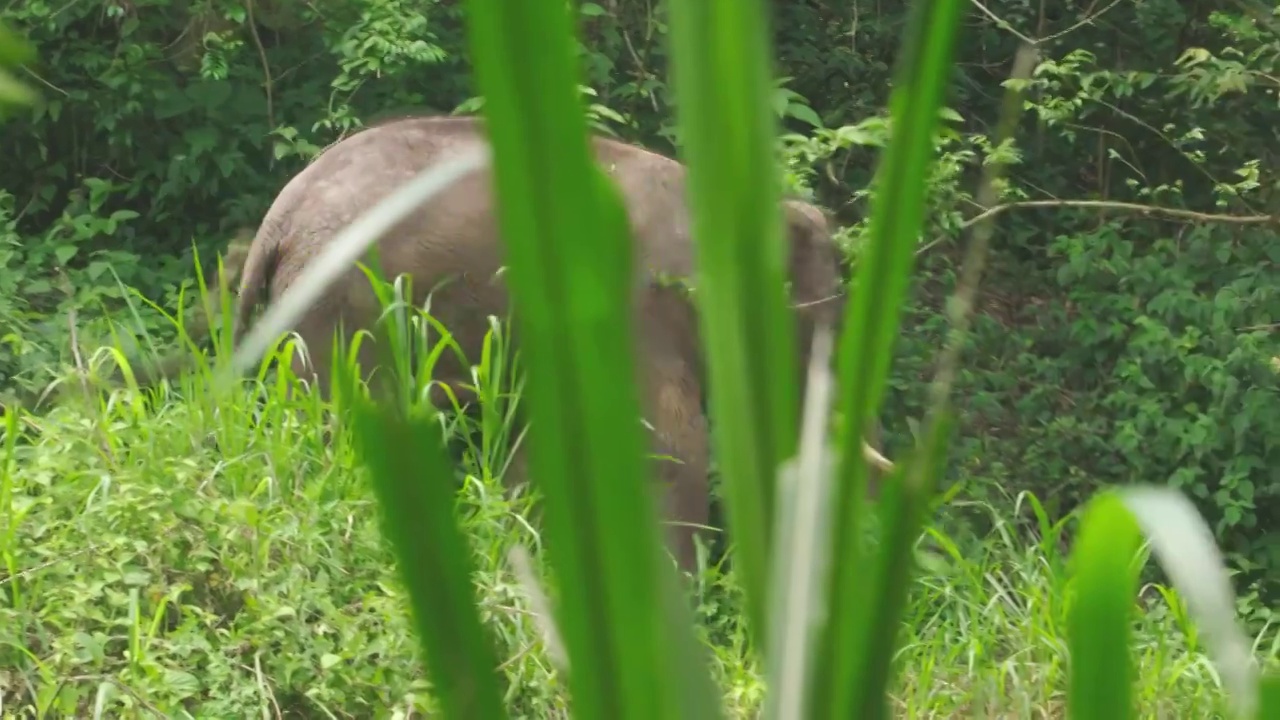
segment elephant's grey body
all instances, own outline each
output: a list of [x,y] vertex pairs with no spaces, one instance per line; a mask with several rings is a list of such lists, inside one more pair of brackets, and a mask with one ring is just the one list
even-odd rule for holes
[[[685,167],[676,161],[619,141],[594,139],[596,157],[618,185],[626,206],[637,253],[635,295],[638,365],[642,378],[644,413],[656,432],[654,452],[679,458],[683,463],[662,462],[660,474],[669,484],[665,499],[666,520],[675,523],[706,525],[709,510],[707,426],[702,407],[703,367],[695,307],[683,290],[654,280],[661,277],[691,277],[696,267],[685,195]],[[244,332],[257,301],[278,298],[338,232],[415,174],[485,142],[481,121],[464,117],[414,117],[376,125],[332,145],[285,186],[265,216],[246,261],[237,304],[237,332]],[[477,362],[490,316],[504,317],[509,309],[506,287],[499,274],[505,258],[493,206],[490,171],[485,169],[466,176],[426,204],[379,240],[378,257],[389,278],[405,272],[413,276],[414,301],[421,306],[429,292],[431,314],[445,325],[470,361]],[[836,321],[840,302],[822,302],[839,294],[839,257],[822,213],[810,205],[792,201],[786,204],[793,302],[810,306],[797,310],[801,357],[807,358],[814,323]],[[333,331],[341,318],[348,337],[359,328],[370,328],[381,310],[367,279],[354,265],[309,311],[294,329],[306,342],[320,390],[327,388]],[[691,568],[695,559],[691,528],[676,528],[670,538],[682,567]],[[436,379],[464,383],[471,374],[446,350],[436,368]],[[366,374],[376,362],[372,347],[366,342],[360,360]]]

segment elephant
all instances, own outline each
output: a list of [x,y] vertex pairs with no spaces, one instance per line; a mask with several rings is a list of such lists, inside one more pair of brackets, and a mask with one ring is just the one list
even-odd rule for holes
[[[682,570],[693,570],[696,564],[695,533],[709,522],[709,436],[702,403],[705,374],[696,307],[687,293],[660,278],[696,276],[695,254],[686,199],[686,167],[674,159],[614,139],[592,136],[593,156],[621,190],[636,257],[633,296],[636,363],[643,411],[653,430],[652,451],[682,462],[661,461],[657,473],[662,482],[661,513],[668,522],[667,542]],[[362,213],[423,170],[487,141],[482,119],[472,116],[407,116],[371,125],[329,146],[284,186],[262,220],[245,260],[236,303],[235,329],[237,344],[257,303],[278,298],[295,282],[326,243]],[[491,170],[486,167],[464,176],[385,234],[377,243],[378,258],[388,278],[407,272],[412,278],[413,302],[420,307],[430,292],[431,314],[447,328],[468,359],[478,358],[491,316],[504,316],[510,309],[503,275],[504,249],[495,212]],[[812,334],[820,324],[836,328],[841,315],[843,263],[825,212],[801,200],[784,200],[788,266],[802,372],[807,366]],[[349,340],[358,328],[371,328],[381,310],[367,277],[353,264],[292,327],[308,348],[309,365],[295,357],[295,373],[314,380],[322,392],[328,387],[334,332],[339,330]],[[456,388],[471,378],[467,368],[447,351],[436,365],[434,380]],[[376,349],[366,341],[357,355],[364,375],[377,364]],[[518,322],[511,329],[518,345]]]

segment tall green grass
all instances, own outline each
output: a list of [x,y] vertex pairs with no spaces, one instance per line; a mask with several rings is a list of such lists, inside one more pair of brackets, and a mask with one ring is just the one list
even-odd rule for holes
[[[924,183],[962,9],[959,0],[919,1],[904,39],[892,102],[894,135],[878,173],[870,243],[858,272],[838,354],[841,433],[828,437],[823,421],[831,386],[818,367],[809,406],[816,418],[799,437],[789,323],[781,290],[780,216],[771,149],[774,128],[766,99],[772,67],[762,0],[671,0],[674,78],[690,176],[690,198],[702,271],[696,296],[705,319],[715,431],[754,651],[766,669],[766,717],[885,718],[914,553],[947,440],[949,379],[958,343],[943,355],[923,443],[899,462],[874,510],[864,501],[865,471],[858,451],[861,430],[879,407],[923,211]],[[573,714],[581,718],[706,718],[724,715],[676,577],[664,558],[645,476],[628,318],[629,239],[617,191],[590,160],[568,7],[549,0],[469,0],[466,6],[471,49],[492,143],[499,218],[509,252],[510,282],[524,328],[528,402],[533,423],[532,474],[546,499],[545,544],[555,575],[554,631],[563,639]],[[395,553],[434,692],[448,717],[504,718],[504,687],[490,630],[481,620],[471,579],[475,567],[452,509],[449,470],[433,414],[413,393],[391,391],[376,405],[346,375],[340,396],[380,502],[384,535]],[[1088,510],[1072,558],[1068,715],[1081,719],[1134,716],[1129,634],[1140,527],[1197,615],[1240,717],[1277,717],[1277,684],[1257,681],[1234,622],[1229,582],[1202,522],[1180,495],[1146,488],[1101,494]],[[472,157],[430,171],[344,232],[309,280],[271,311],[235,358],[239,367],[255,361],[276,330],[331,276],[411,207],[484,158]],[[969,259],[972,293],[986,244],[980,234]],[[879,528],[875,543],[865,539],[868,526]],[[5,440],[16,436],[12,414]]]

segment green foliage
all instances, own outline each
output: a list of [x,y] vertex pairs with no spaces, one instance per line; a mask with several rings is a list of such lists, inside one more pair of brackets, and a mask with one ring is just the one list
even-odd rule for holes
[[[1074,49],[1059,59],[1045,59],[1028,85],[1028,108],[1039,121],[1039,138],[1013,157],[1015,171],[1003,193],[1005,203],[1041,203],[1036,209],[1010,210],[990,284],[993,295],[971,345],[975,362],[960,379],[971,439],[965,475],[1016,491],[1050,481],[1060,495],[1053,512],[1062,512],[1100,484],[1146,481],[1186,489],[1210,518],[1235,566],[1250,572],[1247,578],[1269,582],[1263,568],[1274,567],[1277,550],[1271,528],[1276,506],[1277,426],[1275,355],[1280,354],[1273,325],[1280,288],[1266,268],[1277,258],[1267,208],[1272,206],[1267,157],[1252,157],[1238,141],[1224,147],[1209,138],[1249,136],[1220,93],[1210,106],[1200,64],[1123,72],[1099,69],[1092,53]],[[897,384],[906,408],[919,407],[921,393],[909,379],[921,363],[910,357],[937,342],[939,327],[931,309],[954,280],[945,242],[933,241],[923,262],[936,287],[921,286],[915,324],[924,334],[903,353],[904,371]],[[1094,166],[1104,175],[1077,182],[1034,183],[1030,163],[1043,161],[1053,147],[1042,139],[1055,132],[1059,143],[1095,153]],[[1191,96],[1206,101],[1171,119],[1164,108]],[[942,215],[939,235],[961,224]],[[1118,119],[1138,133],[1110,131]],[[1144,212],[1147,206],[1168,208],[1178,214]],[[1094,206],[1073,204],[1074,197],[1101,201]],[[942,183],[936,192],[962,199]]]
[[[839,376],[846,393],[843,426],[831,447],[824,425],[830,371],[811,367],[803,451],[795,451],[791,353],[771,351],[770,337],[793,337],[784,318],[782,259],[777,244],[777,191],[773,179],[762,13],[728,4],[676,5],[674,42],[682,135],[688,142],[691,213],[699,260],[697,302],[719,418],[714,434],[728,478],[729,504],[743,565],[746,626],[755,636],[768,678],[767,717],[887,717],[898,629],[921,527],[950,436],[950,392],[992,229],[986,216],[965,258],[946,344],[930,389],[923,443],[898,464],[883,493],[874,545],[863,532],[866,465],[857,449],[883,394],[928,193],[928,167],[960,14],[958,2],[919,5],[911,18],[892,107],[895,130],[876,180],[867,251],[842,337]],[[555,616],[566,645],[575,715],[589,717],[718,716],[672,580],[659,561],[651,495],[644,490],[629,304],[632,256],[623,205],[607,175],[594,166],[571,60],[570,29],[563,6],[474,1],[467,12],[494,160],[494,191],[530,373],[535,482],[547,494],[550,558],[559,578]],[[1231,607],[1232,592],[1210,533],[1176,489],[1127,492],[1128,508],[1104,495],[1087,509],[1080,541],[1073,553],[1069,717],[1128,717],[1132,714],[1129,634],[1139,520],[1210,634],[1237,715],[1254,718],[1260,700],[1268,710]],[[487,642],[468,603],[470,566],[456,559],[463,543],[441,493],[444,468],[437,450],[399,459],[394,443],[427,442],[430,412],[413,428],[419,401],[383,381],[382,406],[356,400],[355,429],[383,509],[384,531],[397,555],[427,655],[434,663],[456,660],[435,672],[441,702],[457,717],[502,715]],[[329,260],[358,252],[439,187],[418,179],[353,222],[268,315],[278,330],[303,314],[302,300],[336,279]],[[1033,53],[1020,51],[994,140],[994,164],[1017,158],[1000,156],[1013,126]],[[976,198],[987,207],[998,199],[1000,174],[985,171]],[[445,177],[472,160],[457,157],[421,177]],[[550,39],[550,52],[525,61],[536,42]],[[828,577],[830,557],[842,560]]]
[[[134,412],[126,397],[101,409],[61,408],[42,419],[6,414],[4,463],[0,467],[0,695],[8,712],[41,709],[47,717],[87,717],[99,701],[109,717],[146,717],[157,711],[177,717],[246,717],[269,713],[361,717],[430,713],[441,708],[416,663],[411,619],[376,519],[376,500],[354,466],[352,442],[309,396],[290,399],[269,383],[221,397],[218,405],[162,395],[155,411]],[[562,704],[544,656],[524,654],[538,632],[516,584],[501,562],[508,547],[538,541],[516,515],[528,512],[526,500],[507,501],[482,457],[466,449],[462,464],[469,548],[484,612],[502,641],[505,677],[517,690],[511,707],[518,712],[546,712]],[[431,437],[453,436],[455,426],[435,427]],[[83,433],[87,421],[104,430]]]
[[[122,717],[324,713],[340,717],[439,712],[439,687],[418,672],[404,587],[379,535],[375,503],[341,418],[299,388],[284,357],[278,377],[219,394],[208,394],[202,377],[187,377],[178,388],[186,399],[162,390],[153,404],[121,391],[104,404],[62,407],[42,418],[6,412],[0,442],[0,622],[0,691],[7,704],[62,716],[86,716],[92,707]],[[1065,685],[1067,613],[1076,607],[1059,545],[1066,523],[1050,524],[1034,495],[1022,499],[1040,523],[1042,541],[1030,545],[1013,529],[1009,507],[985,508],[995,532],[972,540],[931,525],[921,556],[928,573],[913,582],[903,610],[901,671],[889,685],[894,708],[932,718],[969,712],[1058,713]],[[496,637],[509,713],[537,717],[564,716],[570,700],[522,578],[503,562],[515,546],[542,546],[543,539],[529,523],[531,497],[504,498],[500,483],[503,458],[467,441],[470,428],[500,440],[504,433],[457,416],[440,416],[442,437],[462,441],[457,511],[477,573],[472,578],[482,617]],[[1153,584],[1138,599],[1136,709],[1145,716],[1224,713],[1226,706],[1181,592]],[[745,634],[742,594],[733,576],[706,575],[695,584],[700,636],[715,654],[714,675],[731,717],[757,717],[764,681]],[[500,353],[479,358],[480,398],[506,391]],[[1264,633],[1253,643],[1265,668],[1280,668],[1274,639]],[[1134,600],[1123,583],[1105,582],[1107,591]],[[1101,560],[1124,560],[1106,542]],[[1170,514],[1154,508],[1157,527]]]
[[[928,178],[927,216],[883,412],[892,457],[902,456],[922,433],[926,386],[948,328],[944,317],[960,271],[957,240],[985,210],[970,188],[985,164],[1007,165],[993,257],[955,390],[957,440],[946,465],[965,498],[1004,508],[1027,490],[1046,499],[1045,514],[1056,521],[1103,485],[1141,482],[1180,487],[1196,500],[1241,577],[1251,617],[1265,623],[1275,596],[1277,485],[1277,288],[1274,251],[1276,84],[1280,39],[1268,9],[1157,0],[1143,3],[1034,5],[996,1],[971,14]],[[188,249],[213,250],[238,226],[255,224],[285,180],[325,146],[366,122],[403,111],[482,108],[471,83],[459,3],[345,0],[322,3],[150,1],[100,4],[14,3],[0,11],[0,19],[36,48],[17,77],[40,94],[33,111],[9,110],[0,175],[0,394],[46,381],[64,365],[86,363],[124,311],[134,330],[170,337],[174,327],[131,292],[171,309],[191,276]],[[880,195],[871,173],[894,128],[884,111],[906,3],[771,3],[779,79],[767,103],[782,127],[783,188],[832,206],[852,261],[869,262],[870,203]],[[668,150],[683,147],[676,95],[668,85],[668,9],[665,3],[576,3],[583,38],[578,48],[589,126]],[[1041,38],[1042,63],[1025,86],[1026,112],[1014,142],[993,146],[988,133],[1018,35]],[[1156,676],[1190,660],[1157,643],[1162,628],[1140,645],[1138,705],[1158,700]],[[107,448],[153,440],[152,421],[132,414],[110,420],[139,434],[103,440]],[[976,524],[971,533],[1012,532],[1000,521],[953,502],[946,513]],[[1027,671],[1056,688],[1063,659],[1046,651]],[[87,465],[55,471],[121,478],[120,467]],[[987,689],[950,709],[963,714],[1002,694]],[[920,657],[934,666],[962,663],[960,649]],[[46,620],[54,637],[82,620]],[[1026,521],[1019,530],[1043,540],[1045,524]],[[743,643],[736,620],[711,623]],[[759,699],[755,676],[733,691]],[[66,491],[64,509],[96,493]],[[210,707],[213,714],[255,712],[239,705]],[[181,437],[209,438],[206,426],[191,426]],[[729,672],[751,676],[750,661],[740,660]],[[1029,638],[1017,634],[999,644],[1020,648]],[[1050,589],[1029,583],[1027,593],[1051,598]],[[914,686],[920,699],[946,685]],[[88,608],[96,601],[60,599],[68,607]],[[298,579],[295,592],[323,592]]]
[[[35,2],[7,6],[2,17],[31,41],[40,62],[27,66],[40,87],[42,99],[35,112],[6,122],[6,154],[0,169],[0,272],[15,290],[0,308],[0,327],[31,328],[0,357],[0,383],[25,385],[48,380],[48,367],[69,359],[67,322],[44,322],[78,308],[91,311],[80,338],[89,347],[104,338],[101,315],[121,310],[124,293],[111,274],[147,296],[170,304],[190,274],[189,248],[218,249],[239,226],[255,227],[283,181],[338,134],[377,114],[431,104],[447,111],[463,98],[464,82],[435,70],[452,57],[442,42],[461,40],[456,29],[438,39],[434,23],[457,15],[451,8],[399,0],[358,0],[302,5],[274,0],[185,3],[150,0],[144,2],[77,5]],[[164,333],[167,324],[146,313],[142,330]]]

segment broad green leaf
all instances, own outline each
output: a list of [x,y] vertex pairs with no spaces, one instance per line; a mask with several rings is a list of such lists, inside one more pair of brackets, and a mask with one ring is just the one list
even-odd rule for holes
[[33,90],[13,77],[6,69],[30,62],[35,58],[34,48],[0,22],[0,105],[19,105],[32,103],[37,97]]
[[8,28],[6,24],[0,22],[0,67],[10,67],[33,61],[35,57],[35,52],[33,47],[16,33]]
[[19,82],[4,70],[0,69],[0,103],[15,104],[28,104],[35,100],[36,95],[29,87]]

